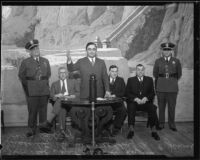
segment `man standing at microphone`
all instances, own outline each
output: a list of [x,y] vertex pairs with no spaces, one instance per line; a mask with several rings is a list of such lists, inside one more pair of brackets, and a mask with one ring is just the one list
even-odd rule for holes
[[[81,81],[80,86],[80,98],[83,99],[88,99],[89,97],[89,81],[91,73],[96,75],[97,84],[96,82],[97,90],[97,97],[102,97],[100,98],[108,97],[110,96],[109,83],[108,75],[107,73],[107,69],[105,63],[102,59],[98,58],[97,57],[97,47],[95,43],[91,42],[89,42],[88,44],[87,42],[86,48],[87,56],[78,60],[75,64],[72,63],[71,56],[69,51],[67,51],[67,65],[68,69],[70,72],[75,71],[79,71],[80,73],[80,77]],[[105,111],[108,109],[104,106],[96,108],[96,112],[98,112],[98,109],[102,109]],[[112,114],[108,114],[105,121],[109,120],[112,118]],[[85,125],[89,125],[86,123],[88,122],[87,118],[85,118]],[[75,109],[75,106],[74,108],[71,109]]]

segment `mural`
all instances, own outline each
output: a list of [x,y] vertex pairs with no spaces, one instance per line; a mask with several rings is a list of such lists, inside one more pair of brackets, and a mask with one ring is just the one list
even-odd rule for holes
[[1,91],[2,105],[7,115],[7,122],[11,123],[12,119],[19,119],[26,124],[27,117],[21,117],[22,113],[26,114],[26,104],[23,91],[17,75],[19,66],[22,60],[29,56],[26,52],[24,48],[25,43],[34,37],[40,41],[41,54],[49,59],[52,69],[52,76],[49,84],[57,78],[57,68],[61,65],[65,65],[66,59],[65,57],[66,49],[70,49],[72,53],[72,57],[74,61],[86,54],[84,50],[86,42],[97,40],[102,43],[101,48],[98,49],[99,57],[105,59],[107,67],[114,63],[118,65],[120,69],[120,74],[126,81],[128,77],[135,75],[135,66],[139,63],[145,64],[146,70],[146,75],[152,76],[152,70],[155,59],[160,56],[160,43],[169,40],[176,44],[176,51],[175,55],[179,58],[183,67],[183,75],[179,83],[179,92],[176,113],[176,117],[177,121],[193,121],[193,31],[194,16],[193,13],[194,8],[193,4],[187,3],[181,3],[177,4],[171,4],[159,6],[3,6],[2,11],[1,72]]

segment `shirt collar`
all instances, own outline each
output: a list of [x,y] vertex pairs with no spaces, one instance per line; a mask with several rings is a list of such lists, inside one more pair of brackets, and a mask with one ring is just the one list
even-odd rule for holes
[[90,61],[91,63],[93,58],[94,61],[95,63],[96,57],[90,58],[92,57],[88,57],[88,58]]
[[116,78],[114,78],[110,77],[110,82],[112,82],[113,78],[115,82]]
[[140,82],[140,79],[143,81],[144,77],[145,76],[140,77],[139,79],[138,75],[137,77]]
[[164,57],[165,61],[167,58],[169,62],[171,58],[171,56],[167,57]]

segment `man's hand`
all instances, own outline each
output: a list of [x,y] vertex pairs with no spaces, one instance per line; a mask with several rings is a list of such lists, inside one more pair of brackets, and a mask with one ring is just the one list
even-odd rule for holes
[[60,98],[64,96],[62,93],[60,93],[53,96],[56,98]]
[[68,95],[67,98],[75,98],[77,96],[73,95]]
[[107,90],[104,97],[107,98],[111,97],[111,93],[108,91]]
[[135,98],[134,101],[138,103],[136,104],[142,104],[142,103],[141,99],[137,98]]
[[141,101],[143,105],[144,104],[148,101],[148,98],[147,97],[143,97]]
[[112,98],[115,98],[116,96],[117,95],[113,94],[109,96]]
[[69,65],[72,61],[70,51],[71,50],[67,50],[66,52],[67,62]]

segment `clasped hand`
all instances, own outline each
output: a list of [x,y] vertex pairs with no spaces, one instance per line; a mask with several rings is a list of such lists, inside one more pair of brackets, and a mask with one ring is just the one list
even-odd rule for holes
[[138,103],[136,104],[144,104],[148,101],[147,97],[143,97],[142,99],[136,98],[133,100]]

